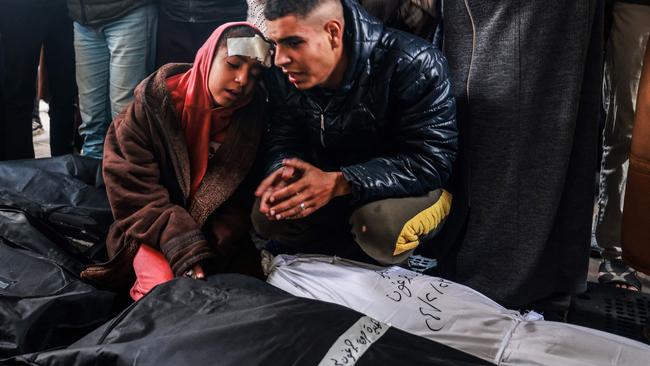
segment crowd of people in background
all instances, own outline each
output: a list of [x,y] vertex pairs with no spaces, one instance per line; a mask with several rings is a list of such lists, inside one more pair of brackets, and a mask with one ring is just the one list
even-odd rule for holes
[[[650,258],[621,259],[623,204],[628,163],[636,110],[645,101],[637,100],[650,26],[650,0],[520,2],[516,1],[352,0],[269,1],[259,0],[128,0],[124,1],[76,0],[0,0],[0,160],[33,159],[33,117],[39,84],[46,85],[49,106],[51,156],[76,153],[101,160],[105,155],[105,139],[112,122],[134,102],[134,90],[148,75],[170,63],[191,63],[215,30],[226,23],[246,20],[275,45],[275,67],[260,77],[268,94],[269,126],[259,151],[263,159],[253,211],[252,225],[274,251],[314,251],[390,263],[404,263],[411,255],[437,259],[436,274],[470,286],[506,306],[527,307],[585,291],[590,251],[602,253],[599,281],[640,292],[641,282],[629,262],[650,264]],[[396,236],[414,212],[437,205],[449,205],[439,222],[418,234],[429,245],[382,243],[377,250],[377,236]],[[298,52],[298,42],[313,46],[313,38],[294,30],[304,25],[286,19],[307,19],[324,4],[339,4],[317,19],[334,28],[320,41],[333,46]],[[292,200],[295,186],[317,189],[317,183],[304,183],[303,177],[312,174],[315,181],[326,181],[323,173],[335,172],[327,199]],[[185,257],[172,261],[173,274],[196,273],[195,262]],[[356,241],[364,252],[337,251],[327,243],[345,244]],[[280,224],[286,216],[314,220],[301,227]],[[378,222],[387,229],[379,233],[368,232],[368,222]],[[309,80],[311,70],[323,68],[322,79]],[[302,119],[321,125],[303,132]],[[397,146],[404,151],[387,156],[383,150]],[[634,234],[626,241],[644,241],[644,236]],[[417,196],[421,201],[387,202]],[[387,107],[399,109],[401,115],[394,115]],[[352,229],[339,230],[351,220]],[[195,260],[208,258],[194,252]],[[383,209],[387,216],[372,216]],[[648,242],[627,245],[648,247]],[[295,150],[297,143],[311,143]],[[345,238],[330,236],[345,232]],[[396,143],[388,137],[404,138]]]

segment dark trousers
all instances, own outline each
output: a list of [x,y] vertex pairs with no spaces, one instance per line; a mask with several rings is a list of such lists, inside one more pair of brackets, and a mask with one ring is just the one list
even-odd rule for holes
[[168,15],[161,9],[159,17],[157,40],[157,46],[156,69],[168,63],[192,63],[198,50],[205,42],[213,32],[217,28],[226,22],[222,21],[206,22],[195,23],[185,22],[180,22],[169,19]]
[[[300,253],[313,253],[338,256],[350,259],[373,263],[378,262],[384,264],[398,264],[406,261],[420,243],[430,243],[442,226],[451,206],[451,196],[441,190],[435,190],[424,196],[386,199],[373,202],[354,208],[343,198],[336,199],[306,218],[295,220],[271,221],[259,212],[259,198],[255,203],[251,218],[255,231],[262,237],[276,241],[273,245],[280,246],[280,252],[289,254]],[[407,250],[397,250],[405,238],[416,245]]]
[[3,111],[0,120],[0,159],[7,160],[34,158],[31,121],[36,91],[36,79],[41,47],[44,46],[44,56],[50,88],[50,138],[51,152],[53,156],[68,154],[73,152],[75,79],[72,21],[68,18],[66,5],[55,6],[0,5],[0,35],[2,33],[4,73],[1,83]]

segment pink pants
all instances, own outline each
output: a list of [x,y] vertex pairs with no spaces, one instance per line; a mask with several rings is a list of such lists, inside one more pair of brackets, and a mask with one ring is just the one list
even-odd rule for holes
[[153,287],[166,282],[174,278],[174,275],[168,262],[162,253],[154,249],[147,245],[142,244],[137,252],[133,262],[133,267],[136,275],[136,279],[130,291],[130,295],[133,300],[137,301],[149,292]]

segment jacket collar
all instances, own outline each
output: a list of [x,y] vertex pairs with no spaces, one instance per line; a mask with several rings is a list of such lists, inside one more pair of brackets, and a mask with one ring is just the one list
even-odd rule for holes
[[345,74],[341,89],[343,93],[351,90],[360,73],[364,70],[375,48],[380,41],[384,31],[384,26],[381,21],[367,13],[367,11],[357,2],[353,0],[342,0],[344,10],[345,22],[345,30],[344,39],[347,54],[349,59],[349,64]]

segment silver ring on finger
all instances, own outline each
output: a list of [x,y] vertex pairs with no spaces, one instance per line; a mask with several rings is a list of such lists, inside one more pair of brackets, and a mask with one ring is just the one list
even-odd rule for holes
[[306,206],[304,202],[303,201],[300,205],[301,212],[302,210],[303,212],[306,208]]

